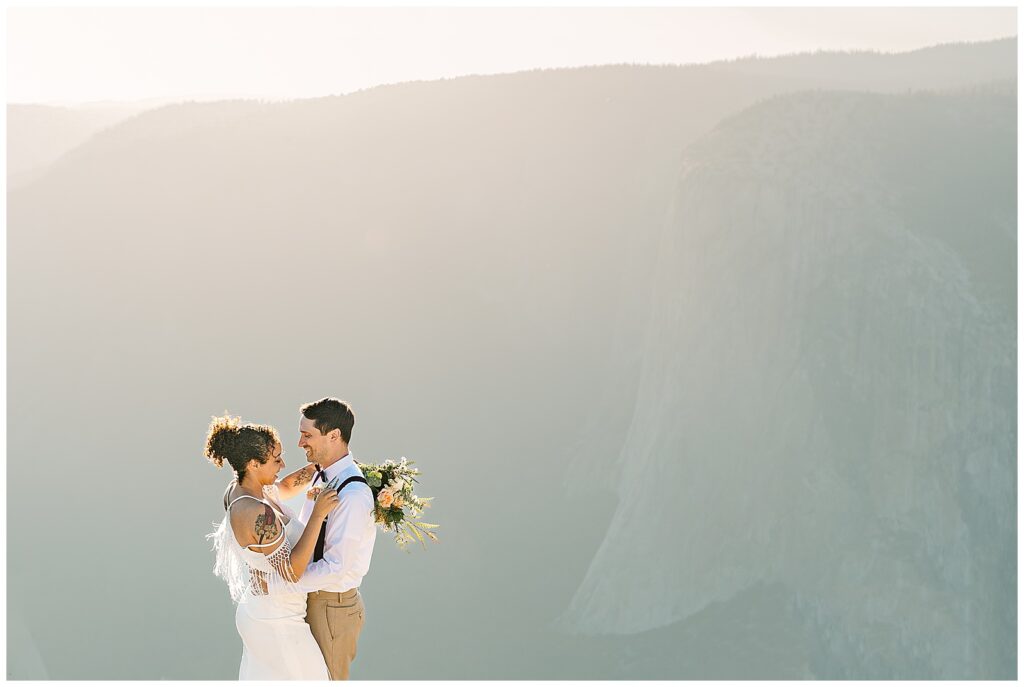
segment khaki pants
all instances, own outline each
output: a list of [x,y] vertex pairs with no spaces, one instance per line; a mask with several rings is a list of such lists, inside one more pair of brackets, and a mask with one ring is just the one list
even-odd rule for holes
[[309,625],[312,633],[324,656],[332,680],[347,680],[349,676],[349,668],[356,655],[358,637],[364,623],[365,609],[357,588],[343,593],[318,591],[308,594],[306,621]]

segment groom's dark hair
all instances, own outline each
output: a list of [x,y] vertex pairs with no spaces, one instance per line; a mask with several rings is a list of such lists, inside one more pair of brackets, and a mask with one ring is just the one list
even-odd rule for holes
[[314,426],[324,435],[335,429],[339,429],[344,442],[349,443],[355,419],[351,407],[345,402],[333,397],[327,397],[317,401],[303,405],[300,409],[304,417],[314,422]]

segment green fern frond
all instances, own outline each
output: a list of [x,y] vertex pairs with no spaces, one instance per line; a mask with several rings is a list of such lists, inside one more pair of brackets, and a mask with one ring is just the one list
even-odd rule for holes
[[416,527],[412,523],[406,522],[407,527],[416,539],[420,542],[424,549],[426,548],[425,540]]

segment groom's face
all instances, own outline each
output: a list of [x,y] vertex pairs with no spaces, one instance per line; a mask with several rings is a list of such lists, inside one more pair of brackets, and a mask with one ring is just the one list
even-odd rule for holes
[[298,446],[306,452],[307,461],[311,463],[320,463],[328,454],[328,437],[320,433],[313,421],[303,416],[300,422],[300,435]]

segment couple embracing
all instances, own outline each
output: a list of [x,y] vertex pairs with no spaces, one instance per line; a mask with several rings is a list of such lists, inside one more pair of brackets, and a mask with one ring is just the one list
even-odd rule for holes
[[[298,446],[305,450],[308,466],[277,479],[284,466],[280,437],[274,427],[242,422],[237,417],[215,417],[209,428],[204,455],[219,468],[227,461],[236,475],[224,494],[224,519],[210,536],[216,552],[215,573],[226,581],[236,606],[236,626],[243,643],[239,680],[347,680],[366,613],[358,588],[369,567],[376,535],[373,494],[348,448],[355,417],[347,403],[331,397],[301,406]],[[283,503],[304,490],[308,488],[301,512],[296,514]]]

